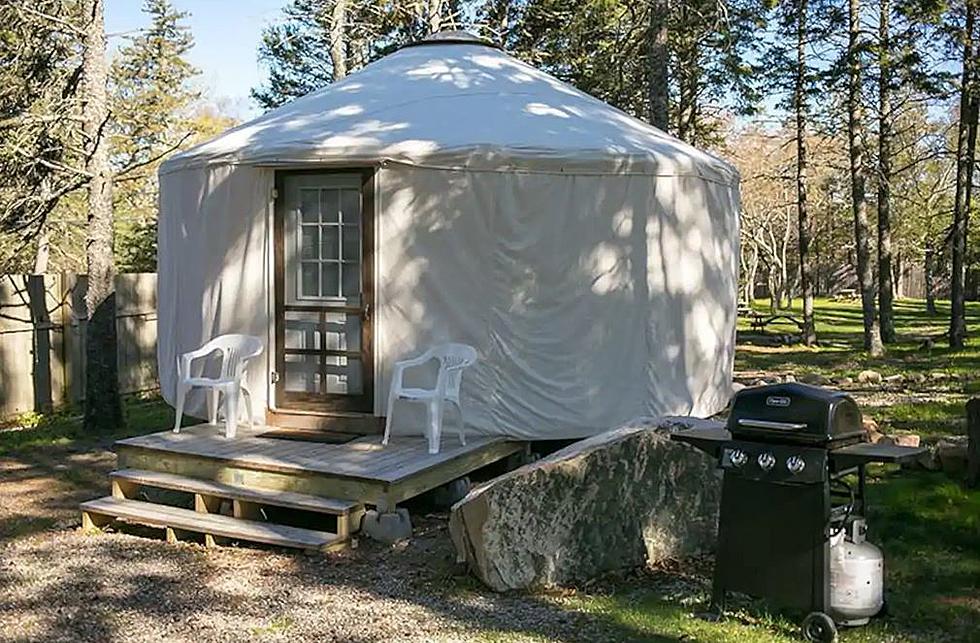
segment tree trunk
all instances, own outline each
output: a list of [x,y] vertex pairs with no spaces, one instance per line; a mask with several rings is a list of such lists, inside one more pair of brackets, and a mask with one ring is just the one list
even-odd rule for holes
[[428,0],[428,23],[429,33],[432,34],[439,32],[441,29],[442,15],[442,0]]
[[805,96],[807,69],[806,54],[808,0],[799,0],[797,11],[797,60],[794,93],[794,106],[796,119],[797,169],[797,190],[799,265],[800,281],[803,309],[803,320],[802,341],[808,346],[813,346],[816,342],[815,323],[814,325],[812,270],[810,252],[811,236],[807,197],[807,133],[808,127],[806,95]]
[[659,129],[665,132],[669,131],[668,101],[669,95],[668,80],[668,70],[669,56],[667,48],[669,7],[668,0],[654,0],[649,8],[648,27],[648,60],[649,84],[648,88],[649,108],[649,122]]
[[330,55],[334,82],[341,80],[347,75],[347,46],[346,29],[348,0],[335,0],[331,15],[330,38]]
[[966,405],[968,444],[968,458],[967,485],[972,488],[977,488],[980,484],[980,398],[971,398]]
[[84,4],[86,22],[82,66],[84,85],[83,127],[88,148],[86,170],[91,176],[88,186],[88,207],[86,253],[88,284],[86,294],[87,323],[86,342],[86,391],[84,424],[87,431],[111,431],[117,429],[123,422],[117,377],[114,276],[112,179],[108,156],[108,142],[105,130],[108,117],[106,45],[102,0],[86,0]]
[[886,343],[892,343],[896,341],[893,306],[894,293],[893,278],[893,262],[891,244],[890,203],[890,184],[892,176],[891,80],[890,41],[890,0],[880,0],[879,35],[879,112],[878,195],[877,201],[878,211],[878,294],[882,340]]
[[925,249],[924,270],[924,283],[927,313],[931,315],[938,314],[935,302],[935,252],[930,248]]
[[884,353],[875,305],[875,287],[870,259],[869,226],[867,212],[863,138],[864,130],[861,90],[862,82],[862,72],[860,56],[860,0],[849,0],[849,32],[847,56],[848,61],[848,131],[852,202],[852,209],[855,226],[856,258],[858,276],[861,293],[864,328],[864,347],[871,356],[880,356]]
[[32,274],[39,274],[43,275],[47,272],[50,253],[50,244],[49,235],[46,227],[42,225],[41,229],[36,240],[36,251]]
[[949,343],[951,348],[963,348],[966,336],[965,303],[965,261],[968,219],[972,187],[972,168],[975,158],[976,117],[974,32],[976,13],[976,0],[967,0],[965,22],[963,33],[962,71],[960,97],[960,114],[957,133],[957,170],[951,245],[952,272],[951,279],[951,307],[949,331]]

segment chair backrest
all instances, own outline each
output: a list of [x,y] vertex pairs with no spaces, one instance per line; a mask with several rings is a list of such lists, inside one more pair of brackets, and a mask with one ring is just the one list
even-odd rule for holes
[[216,337],[205,344],[201,349],[209,352],[220,351],[222,355],[220,378],[230,378],[240,376],[244,371],[247,361],[261,354],[264,347],[260,337],[241,334],[228,334]]
[[447,394],[458,397],[460,389],[463,369],[477,362],[477,352],[474,347],[459,343],[446,343],[432,348],[430,352],[431,357],[440,361],[440,377],[445,377],[445,390]]

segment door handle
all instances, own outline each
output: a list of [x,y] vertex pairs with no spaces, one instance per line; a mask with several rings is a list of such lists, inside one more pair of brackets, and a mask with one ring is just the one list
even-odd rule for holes
[[372,308],[370,304],[365,304],[362,315],[365,321],[370,321],[372,313]]

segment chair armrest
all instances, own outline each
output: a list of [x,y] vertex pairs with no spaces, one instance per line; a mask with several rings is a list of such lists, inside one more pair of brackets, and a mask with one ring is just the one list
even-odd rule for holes
[[177,357],[178,375],[185,377],[189,377],[192,362],[197,359],[207,356],[214,352],[217,349],[206,346],[201,348],[181,354]]
[[422,354],[416,357],[397,361],[395,363],[396,368],[401,367],[402,370],[424,364],[432,359],[432,349],[426,351]]

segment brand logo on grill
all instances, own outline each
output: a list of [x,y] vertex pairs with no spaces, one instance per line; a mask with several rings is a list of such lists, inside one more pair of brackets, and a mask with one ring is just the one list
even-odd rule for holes
[[787,407],[790,405],[791,401],[789,397],[781,396],[769,396],[766,400],[766,405],[772,407]]

